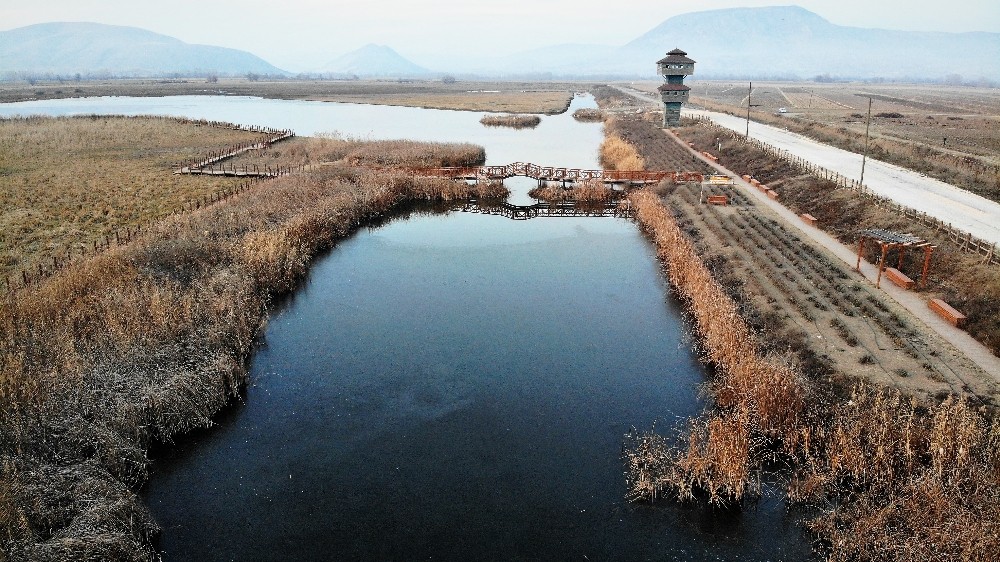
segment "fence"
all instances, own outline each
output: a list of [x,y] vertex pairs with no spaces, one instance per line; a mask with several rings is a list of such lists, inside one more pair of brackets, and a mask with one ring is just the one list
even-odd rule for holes
[[840,187],[854,190],[862,198],[881,208],[898,214],[940,232],[947,238],[957,243],[959,250],[984,256],[983,263],[1000,265],[1000,256],[995,243],[980,239],[939,219],[928,214],[900,204],[890,199],[873,193],[868,187],[853,179],[846,177],[839,173],[825,168],[760,140],[746,137],[719,125],[707,117],[697,115],[695,119],[714,128],[736,140],[747,144],[773,157],[782,159],[792,164],[802,171],[824,180],[830,181]]
[[[280,176],[304,169],[304,165],[291,167],[267,166],[262,170],[255,168],[257,173],[248,171],[246,165],[241,173],[232,165],[228,169],[219,162],[248,150],[268,147],[273,143],[293,137],[295,132],[264,127],[239,125],[227,122],[165,117],[158,118],[185,124],[192,124],[262,133],[265,137],[255,143],[241,143],[217,152],[211,152],[202,162],[181,168],[184,170],[197,169],[183,173],[245,177],[249,180],[219,193],[210,194],[185,203],[182,207],[157,220],[178,214],[192,211],[223,200],[245,191],[261,180]],[[93,240],[92,244],[83,246],[78,252],[70,250],[65,254],[44,258],[29,269],[21,269],[20,274],[6,275],[0,282],[0,289],[7,294],[48,277],[81,259],[98,254],[112,247],[127,244],[143,230],[142,225],[104,234],[104,239]],[[217,170],[215,164],[221,164]],[[209,169],[203,170],[206,165]]]

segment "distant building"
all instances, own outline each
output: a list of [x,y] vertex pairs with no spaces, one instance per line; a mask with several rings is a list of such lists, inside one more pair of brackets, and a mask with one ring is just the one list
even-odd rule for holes
[[658,88],[664,105],[663,128],[680,125],[680,113],[682,104],[688,101],[690,88],[683,84],[684,77],[692,74],[695,61],[687,57],[685,52],[676,48],[667,53],[666,57],[656,62],[658,73],[664,77],[665,83]]

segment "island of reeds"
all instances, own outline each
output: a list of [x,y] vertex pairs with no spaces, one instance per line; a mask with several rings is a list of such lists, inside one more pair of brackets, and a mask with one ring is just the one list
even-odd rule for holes
[[532,128],[536,127],[541,123],[541,118],[536,115],[510,114],[502,114],[500,115],[491,114],[483,116],[479,122],[485,126],[494,127],[505,127],[517,129]]

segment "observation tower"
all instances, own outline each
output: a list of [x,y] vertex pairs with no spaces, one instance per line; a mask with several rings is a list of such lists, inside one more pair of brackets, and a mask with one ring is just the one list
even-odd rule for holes
[[664,77],[665,83],[658,88],[664,105],[663,127],[679,126],[680,121],[680,113],[682,104],[688,101],[690,88],[683,84],[684,77],[692,74],[695,61],[687,57],[685,52],[676,48],[667,53],[666,57],[656,62],[658,73]]

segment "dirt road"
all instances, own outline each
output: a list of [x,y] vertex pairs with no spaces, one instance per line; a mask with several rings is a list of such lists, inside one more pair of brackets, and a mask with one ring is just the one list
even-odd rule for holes
[[[940,181],[903,168],[868,158],[865,167],[864,182],[873,192],[891,199],[905,206],[924,212],[989,242],[1000,243],[1000,204]],[[860,179],[862,156],[812,140],[806,137],[779,128],[750,121],[749,135],[849,178]],[[731,115],[701,110],[685,109],[683,114],[689,116],[705,116],[722,126],[741,133],[746,132],[746,120]]]

